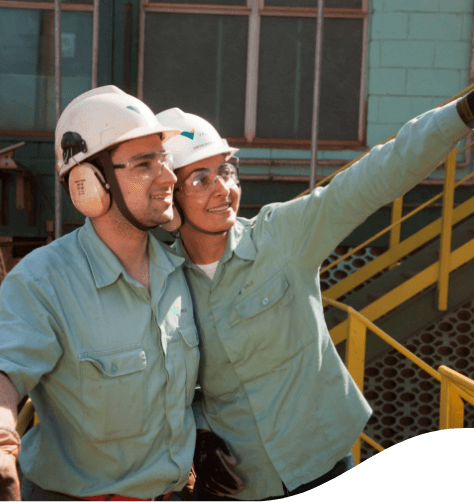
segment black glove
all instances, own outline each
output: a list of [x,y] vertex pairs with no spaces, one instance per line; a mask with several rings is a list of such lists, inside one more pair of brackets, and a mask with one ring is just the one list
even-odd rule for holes
[[474,128],[474,89],[462,98],[457,101],[456,106],[459,115],[466,125],[472,129]]
[[232,473],[228,466],[232,466],[236,465],[237,461],[228,448],[224,440],[215,434],[209,431],[202,431],[197,434],[195,454],[194,455],[194,467],[196,476],[203,488],[212,494],[222,496],[235,495],[243,489],[243,483],[236,475]]

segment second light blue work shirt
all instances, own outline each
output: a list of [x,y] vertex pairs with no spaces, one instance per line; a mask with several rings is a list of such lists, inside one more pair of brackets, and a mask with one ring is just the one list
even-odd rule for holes
[[336,176],[327,187],[317,189],[310,195],[288,202],[268,205],[252,220],[240,218],[231,230],[225,251],[221,257],[213,280],[191,262],[181,240],[176,243],[178,254],[186,258],[185,271],[192,292],[197,322],[201,337],[201,358],[199,379],[203,392],[202,410],[197,405],[198,427],[212,430],[227,442],[239,461],[235,470],[246,488],[236,496],[240,499],[262,499],[284,494],[282,482],[292,490],[323,475],[348,453],[370,417],[370,408],[341,361],[331,340],[324,320],[318,271],[321,264],[339,243],[370,214],[383,205],[399,197],[428,175],[457,142],[470,131],[462,122],[453,103],[415,118],[403,127],[395,140],[375,148],[349,169]]
[[151,498],[183,487],[188,480],[195,444],[195,423],[191,407],[199,362],[198,340],[190,295],[181,266],[184,261],[150,235],[149,242],[151,296],[144,286],[129,277],[116,257],[97,235],[89,219],[83,227],[26,256],[7,276],[0,289],[0,370],[7,373],[21,396],[30,395],[39,418],[39,424],[24,436],[19,461],[24,475],[42,488],[81,497],[103,494],[117,494],[139,498]]

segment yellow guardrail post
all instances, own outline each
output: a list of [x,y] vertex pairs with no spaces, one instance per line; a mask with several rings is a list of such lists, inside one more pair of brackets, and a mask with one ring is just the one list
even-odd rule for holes
[[452,428],[463,428],[464,418],[464,404],[458,393],[456,386],[451,380],[450,372],[448,372],[449,368],[442,366],[438,369],[441,376],[440,412],[440,430]]
[[442,222],[438,283],[439,298],[438,299],[438,309],[441,311],[447,310],[448,300],[449,277],[451,254],[451,242],[453,213],[454,193],[456,162],[457,149],[456,148],[449,153],[445,166],[445,178],[443,194]]
[[[396,222],[402,218],[403,202],[403,196],[393,201],[392,205],[391,216],[391,223],[392,225]],[[390,231],[389,249],[392,249],[400,243],[401,223],[394,226]],[[389,266],[389,270],[391,270],[398,264],[398,260]]]
[[28,399],[22,408],[18,416],[16,430],[21,437],[24,433],[34,415],[36,419],[36,415],[34,412],[34,408],[31,399]]
[[[366,326],[353,309],[348,308],[348,332],[346,344],[346,353],[345,360],[346,366],[351,375],[361,392],[363,392],[365,359],[366,331]],[[359,438],[352,449],[356,466],[360,463],[361,449],[361,438]]]

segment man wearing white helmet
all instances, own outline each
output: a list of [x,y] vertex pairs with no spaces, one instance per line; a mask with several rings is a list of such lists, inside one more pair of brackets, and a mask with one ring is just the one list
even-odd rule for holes
[[175,180],[170,157],[162,145],[180,131],[161,125],[147,106],[111,85],[84,93],[67,106],[57,124],[55,142],[57,170],[77,209],[87,216],[85,226],[26,256],[3,281],[0,294],[0,494],[5,499],[21,499],[15,462],[20,450],[20,439],[15,431],[17,402],[28,394],[32,400],[40,422],[22,438],[19,460],[23,475],[22,500],[149,500],[181,489],[188,480],[195,443],[195,424],[191,407],[199,358],[192,303],[181,266],[184,261],[150,235],[147,231],[172,219],[172,193]]
[[324,320],[318,274],[321,263],[347,235],[379,207],[399,197],[428,175],[474,124],[474,92],[467,97],[429,112],[407,123],[393,140],[382,146],[377,146],[349,169],[337,175],[328,186],[295,200],[267,205],[251,220],[237,217],[240,195],[237,169],[230,159],[235,152],[205,120],[175,108],[156,115],[161,124],[184,131],[167,142],[167,149],[173,154],[176,174],[175,201],[183,220],[175,246],[179,256],[185,257],[185,274],[191,289],[200,337],[201,357],[198,380],[202,388],[202,401],[195,406],[198,434],[194,465],[197,477],[195,492],[197,499],[216,500],[225,498],[258,499],[293,495],[315,487],[333,478],[354,465],[351,450],[372,412],[340,359],[331,340]]

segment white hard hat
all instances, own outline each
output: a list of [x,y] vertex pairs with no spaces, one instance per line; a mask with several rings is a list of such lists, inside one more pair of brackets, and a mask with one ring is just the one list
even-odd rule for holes
[[[163,143],[181,132],[176,128],[166,127],[158,121],[149,107],[135,97],[127,94],[114,86],[104,86],[89,91],[77,97],[64,110],[57,123],[55,135],[55,145],[56,167],[60,181],[69,170],[81,161],[122,142],[156,133],[162,133]],[[73,142],[72,157],[65,152],[63,139],[73,138],[69,143]],[[65,137],[66,132],[71,134]]]
[[224,154],[227,160],[236,153],[239,149],[229,147],[227,140],[223,139],[212,125],[204,119],[198,116],[184,112],[178,108],[172,108],[155,115],[159,122],[165,126],[182,131],[179,135],[175,136],[168,141],[165,148],[173,154],[173,164],[175,169],[191,164],[200,160],[220,154]]

